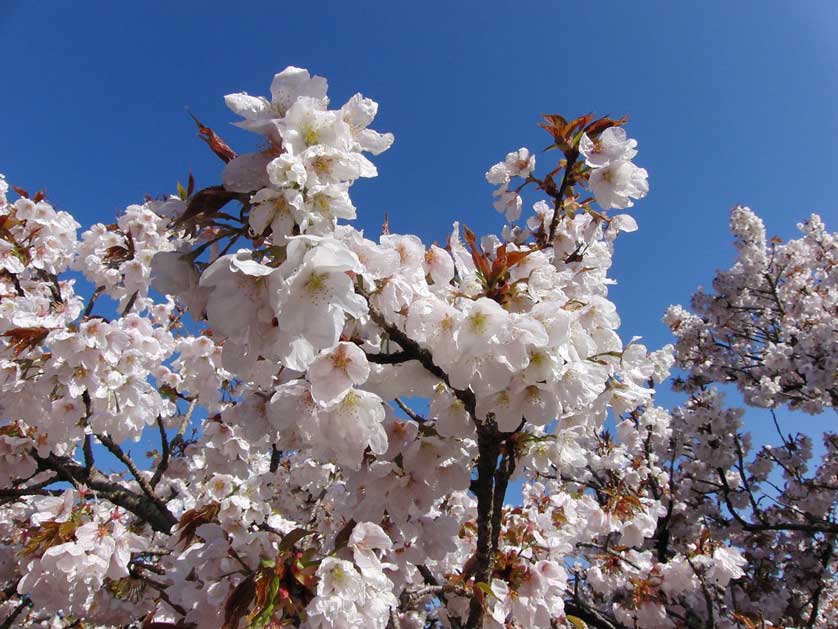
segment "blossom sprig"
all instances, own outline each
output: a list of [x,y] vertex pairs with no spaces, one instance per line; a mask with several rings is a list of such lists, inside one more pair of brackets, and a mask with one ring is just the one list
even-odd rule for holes
[[[637,153],[635,140],[628,139],[622,125],[627,123],[627,118],[613,119],[606,116],[597,119],[590,113],[569,121],[559,114],[545,115],[541,126],[551,135],[553,142],[544,151],[559,150],[564,154],[557,166],[541,178],[535,176],[535,158],[526,147],[508,154],[505,160],[493,166],[486,174],[487,181],[500,187],[493,193],[496,198],[495,207],[512,223],[520,218],[523,202],[520,192],[528,185],[534,185],[551,199],[553,210],[537,210],[539,217],[530,227],[541,245],[552,243],[559,222],[566,214],[571,220],[577,211],[591,212],[597,217],[607,221],[606,217],[594,210],[591,203],[595,200],[603,210],[615,208],[624,209],[633,205],[632,198],[637,199],[644,197],[648,191],[647,172],[630,162]],[[576,185],[592,190],[595,198],[582,199],[576,191]],[[521,182],[516,188],[509,188],[513,178],[519,178]]]

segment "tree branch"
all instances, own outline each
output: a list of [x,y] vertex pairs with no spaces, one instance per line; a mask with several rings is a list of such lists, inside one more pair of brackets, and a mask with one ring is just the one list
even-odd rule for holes
[[397,405],[409,418],[418,423],[423,423],[427,421],[427,419],[418,414],[405,404],[400,398],[396,397],[394,401]]
[[[403,350],[394,354],[383,354],[384,358],[373,359],[369,356],[383,356],[381,355],[367,355],[371,362],[376,362],[380,360],[382,364],[386,364],[387,356],[398,356],[398,362],[405,362],[409,360],[417,360],[428,371],[441,380],[452,390],[454,394],[463,404],[472,417],[475,417],[476,400],[474,394],[471,390],[463,390],[457,389],[451,385],[447,373],[436,364],[430,351],[421,347],[418,343],[409,337],[395,326],[388,323],[383,316],[370,305],[369,309],[370,317],[377,325],[386,331],[390,339],[397,343]],[[369,294],[358,286],[359,292],[369,301]]]
[[604,615],[595,609],[586,605],[577,599],[573,601],[565,601],[564,606],[565,612],[582,620],[590,626],[596,629],[627,629],[625,626],[610,618]]
[[197,403],[197,398],[191,400],[187,410],[182,417],[181,423],[175,436],[170,442],[167,437],[162,419],[158,416],[157,423],[161,439],[161,458],[149,483],[152,488],[157,485],[166,471],[171,457],[171,452],[174,448],[181,441],[188,426]]
[[808,523],[788,522],[770,523],[763,521],[757,524],[749,522],[742,517],[733,505],[730,496],[731,490],[723,471],[720,467],[717,471],[722,482],[722,497],[728,510],[735,521],[745,530],[750,532],[769,531],[797,531],[811,533],[820,532],[838,534],[838,525],[827,521],[820,521]]
[[28,607],[32,606],[31,600],[27,597],[23,597],[21,601],[4,621],[0,625],[0,629],[11,629],[15,624],[17,617]]
[[827,582],[825,573],[833,556],[835,549],[835,536],[833,535],[826,540],[827,545],[821,557],[821,567],[822,571],[816,588],[813,594],[811,603],[812,607],[807,623],[807,627],[811,629],[815,627],[818,618],[820,603],[820,599]]
[[567,160],[561,183],[554,199],[554,205],[555,207],[549,230],[548,243],[552,243],[554,239],[560,216],[560,212],[567,187],[573,177],[570,174],[579,156],[578,152],[574,152],[569,156],[567,156]]
[[156,501],[143,494],[136,494],[108,478],[94,467],[89,470],[68,457],[55,455],[51,453],[46,457],[42,457],[33,449],[32,454],[41,469],[54,471],[59,479],[70,482],[75,486],[82,484],[99,494],[114,504],[130,512],[148,524],[156,531],[169,534],[177,520],[160,500]]
[[106,434],[96,434],[97,439],[118,459],[125,465],[137,482],[145,495],[160,506],[165,508],[164,502],[157,497],[148,481],[127,454],[123,451],[121,447],[116,443]]
[[476,629],[481,626],[484,612],[482,599],[476,585],[480,583],[490,583],[494,561],[493,544],[493,521],[495,492],[493,487],[500,445],[499,436],[494,422],[489,416],[487,421],[478,425],[478,442],[479,454],[477,464],[478,477],[473,487],[478,499],[476,565],[474,579],[474,592],[470,601],[468,618],[464,629]]
[[501,527],[504,501],[509,479],[514,471],[516,466],[516,462],[514,449],[514,445],[507,439],[501,462],[495,473],[492,520],[492,549],[493,553],[497,552],[499,545],[499,538]]
[[161,417],[158,416],[156,421],[161,441],[161,457],[149,483],[152,488],[156,487],[168,467],[170,455],[170,446],[163,422]]

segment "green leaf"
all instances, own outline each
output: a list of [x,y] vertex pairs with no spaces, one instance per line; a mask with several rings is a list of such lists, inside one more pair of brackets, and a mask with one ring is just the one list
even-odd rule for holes
[[265,599],[266,602],[260,612],[253,618],[248,626],[248,629],[262,627],[266,625],[271,621],[276,605],[276,596],[278,592],[280,582],[278,577],[274,575],[271,580],[269,587],[269,591]]
[[186,201],[188,197],[188,194],[186,190],[178,180],[177,185],[178,195],[182,201]]
[[481,590],[484,594],[497,600],[500,600],[498,596],[493,592],[490,585],[484,582],[478,582],[476,585],[477,588]]
[[575,616],[570,615],[566,615],[566,619],[573,625],[578,629],[588,629],[588,625],[584,621],[579,618]]
[[255,629],[266,626],[271,620],[275,607],[274,603],[272,602],[265,605],[258,615],[252,619],[252,621],[247,625],[248,629]]

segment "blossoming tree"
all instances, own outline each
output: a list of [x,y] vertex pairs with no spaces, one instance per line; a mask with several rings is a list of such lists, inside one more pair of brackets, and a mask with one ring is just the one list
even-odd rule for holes
[[[129,206],[113,225],[96,224],[77,238],[78,223],[43,197],[0,183],[0,501],[1,626],[124,626],[153,628],[298,626],[310,628],[685,627],[834,626],[838,623],[835,558],[838,438],[825,435],[823,461],[810,472],[812,445],[805,435],[784,435],[778,448],[753,448],[737,409],[725,408],[719,383],[738,386],[748,404],[818,412],[838,402],[837,241],[813,215],[798,241],[767,243],[760,219],[743,207],[732,211],[739,261],[687,310],[673,307],[666,317],[679,342],[655,352],[618,336],[619,317],[608,297],[608,270],[617,234],[637,229],[630,215],[616,213],[647,194],[647,172],[632,162],[638,152],[621,119],[544,117],[554,163],[538,176],[534,154],[522,147],[488,170],[497,208],[509,222],[501,234],[481,237],[454,222],[445,248],[384,230],[374,241],[347,223],[357,214],[348,191],[355,180],[377,175],[370,158],[389,148],[394,137],[370,129],[378,104],[358,94],[331,110],[325,79],[291,66],[273,78],[270,99],[238,93],[225,97],[240,126],[264,137],[261,151],[240,155],[199,121],[200,135],[224,163],[219,184],[196,190],[192,180],[176,195]],[[688,402],[671,413],[654,405],[654,388],[677,360]],[[94,288],[84,300],[68,272],[81,271]],[[138,440],[157,442],[150,459],[131,457]],[[520,505],[506,499],[509,482],[524,482]],[[522,219],[525,187],[542,197]]]

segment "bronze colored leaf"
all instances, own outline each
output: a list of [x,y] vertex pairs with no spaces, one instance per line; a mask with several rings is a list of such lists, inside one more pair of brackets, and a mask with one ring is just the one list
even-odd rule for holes
[[196,218],[200,216],[212,216],[228,203],[234,199],[239,198],[239,194],[226,190],[222,185],[216,185],[201,190],[196,193],[189,199],[186,210],[174,223],[175,226]]
[[254,578],[251,574],[238,584],[232,591],[225,602],[224,611],[224,622],[221,629],[237,629],[241,619],[247,615],[256,593],[256,586]]
[[16,328],[9,330],[2,335],[10,340],[14,355],[18,356],[28,349],[33,350],[49,335],[49,329],[42,327],[34,327],[30,328]]
[[186,511],[181,518],[177,528],[180,532],[179,541],[188,546],[195,537],[198,527],[214,520],[219,512],[220,507],[219,503],[213,501],[207,505]]
[[464,238],[471,251],[472,258],[478,270],[482,275],[485,281],[491,276],[491,268],[488,260],[483,252],[478,248],[475,234],[466,226],[464,226]]
[[279,547],[279,552],[290,550],[294,547],[297,542],[306,537],[313,534],[315,532],[297,527],[282,537]]
[[189,112],[199,129],[199,137],[206,142],[213,152],[226,163],[228,163],[237,157],[237,153],[222,139],[210,128],[205,125],[193,114]]
[[613,119],[606,116],[592,122],[585,127],[585,132],[590,136],[596,136],[606,129],[611,127],[624,125],[628,122],[628,118],[624,116],[618,119]]

